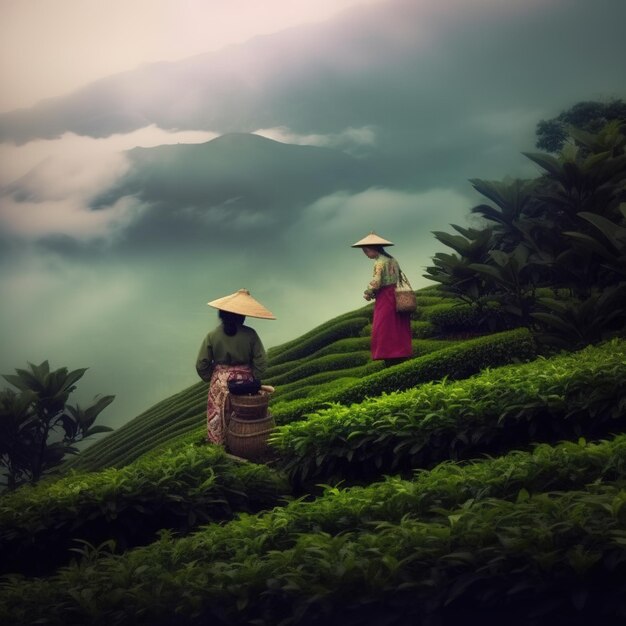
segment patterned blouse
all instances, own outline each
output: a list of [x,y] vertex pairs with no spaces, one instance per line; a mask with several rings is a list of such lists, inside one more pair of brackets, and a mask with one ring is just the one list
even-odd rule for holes
[[387,257],[381,254],[376,260],[374,264],[373,277],[364,293],[367,299],[375,298],[377,291],[383,287],[397,284],[399,280],[400,270],[398,262],[392,257]]

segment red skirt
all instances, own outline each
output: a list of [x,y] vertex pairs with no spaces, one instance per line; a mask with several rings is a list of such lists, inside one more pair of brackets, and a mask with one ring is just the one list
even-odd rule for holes
[[412,338],[410,322],[410,314],[397,313],[395,309],[395,285],[389,285],[377,291],[373,315],[371,342],[371,352],[373,360],[400,358],[412,357]]

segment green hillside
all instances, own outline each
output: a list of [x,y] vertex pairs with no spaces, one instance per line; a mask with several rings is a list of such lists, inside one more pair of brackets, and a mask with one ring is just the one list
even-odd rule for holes
[[[372,305],[336,317],[298,338],[269,350],[269,367],[263,382],[277,387],[269,408],[278,423],[299,419],[307,412],[321,407],[330,401],[353,402],[362,397],[406,388],[418,383],[442,377],[462,377],[478,372],[482,367],[498,365],[532,356],[534,348],[526,344],[527,340],[513,334],[462,340],[451,337],[445,327],[428,321],[438,315],[458,316],[459,326],[472,324],[472,320],[464,321],[464,305],[443,296],[419,295],[419,312],[413,315],[413,350],[415,358],[408,363],[385,371],[382,362],[371,361],[369,350],[369,339]],[[170,445],[171,440],[187,435],[192,439],[201,439],[203,434],[207,387],[206,383],[200,382],[158,403],[66,463],[65,469],[95,471],[110,467],[122,467],[146,453]],[[423,294],[431,294],[432,290],[426,289]],[[516,350],[508,352],[513,344]]]
[[413,358],[390,367],[369,357],[372,305],[336,316],[306,334],[271,349],[265,383],[276,386],[269,408],[276,421],[265,463],[251,463],[205,442],[206,383],[200,382],[158,403],[63,466],[64,474],[1,495],[0,502],[0,623],[165,626],[236,625],[449,626],[459,624],[538,626],[626,623],[626,208],[624,200],[626,133],[612,123],[600,135],[576,134],[582,149],[559,156],[528,155],[546,171],[537,181],[471,181],[497,208],[483,203],[472,210],[484,218],[483,228],[453,227],[458,234],[434,233],[455,254],[437,253],[426,272],[439,285],[418,291],[418,311],[412,315]]
[[[0,618],[14,624],[48,623],[119,624],[280,623],[312,624],[333,614],[350,623],[380,623],[382,607],[392,601],[394,623],[416,618],[416,598],[433,613],[453,617],[469,610],[478,618],[510,616],[524,606],[529,594],[537,597],[538,621],[556,609],[572,624],[624,583],[610,577],[626,558],[626,498],[620,490],[626,478],[625,436],[613,434],[626,430],[626,340],[617,339],[573,354],[537,355],[535,341],[525,328],[478,333],[463,304],[431,288],[418,292],[419,311],[414,316],[414,359],[387,369],[368,357],[371,305],[336,317],[297,339],[271,349],[267,382],[277,387],[270,407],[279,425],[271,438],[276,460],[269,466],[241,461],[204,442],[204,382],[161,401],[66,465],[64,477],[23,488],[0,498],[0,540],[5,578],[0,593]],[[584,601],[562,587],[575,583],[584,587]],[[603,583],[602,594],[591,587],[582,584],[592,576]],[[507,588],[506,602],[490,592]]]

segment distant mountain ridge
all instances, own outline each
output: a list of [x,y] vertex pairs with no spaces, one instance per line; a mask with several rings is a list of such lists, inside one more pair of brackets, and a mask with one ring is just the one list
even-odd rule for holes
[[224,135],[203,144],[166,145],[150,148],[135,148],[127,152],[132,164],[128,173],[112,188],[97,197],[92,203],[92,208],[99,209],[112,205],[122,197],[132,195],[162,210],[209,209],[227,206],[231,209],[280,213],[338,191],[358,191],[371,185],[368,168],[363,162],[343,152],[328,148],[286,144],[252,134],[234,133]]
[[[295,27],[270,35],[259,36],[243,43],[173,62],[155,62],[98,80],[64,96],[42,100],[32,107],[0,113],[0,141],[26,142],[36,138],[55,138],[67,131],[97,137],[128,132],[153,124],[165,129],[206,129],[222,133],[242,131],[246,132],[277,125],[304,100],[308,100],[312,112],[329,106],[325,92],[318,103],[320,86],[332,84],[339,85],[351,73],[341,58],[356,58],[361,68],[359,83],[367,80],[367,68],[370,61],[375,64],[378,57],[374,41],[391,49],[394,38],[393,24],[384,24],[378,16],[381,7],[367,6],[349,8],[335,20]],[[406,0],[393,0],[408,11],[411,3]]]

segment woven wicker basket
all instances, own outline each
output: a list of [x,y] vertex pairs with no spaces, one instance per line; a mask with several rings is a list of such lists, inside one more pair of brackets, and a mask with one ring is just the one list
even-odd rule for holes
[[261,391],[257,394],[251,395],[241,395],[229,394],[231,408],[239,419],[255,420],[267,417],[267,411],[269,403],[270,394]]
[[234,412],[230,417],[226,433],[226,448],[233,454],[239,457],[254,461],[263,459],[266,455],[268,451],[267,441],[269,434],[276,424],[271,414],[259,419],[239,419]]

